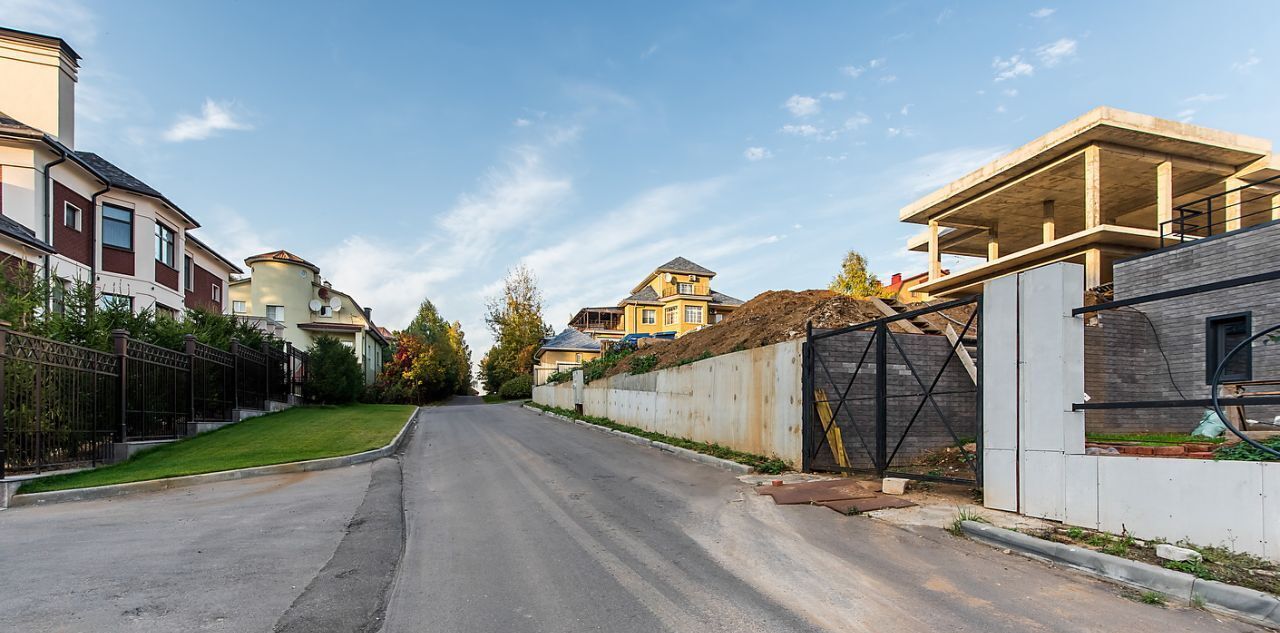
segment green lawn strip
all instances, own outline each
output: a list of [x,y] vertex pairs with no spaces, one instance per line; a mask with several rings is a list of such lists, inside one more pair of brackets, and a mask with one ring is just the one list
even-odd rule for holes
[[499,403],[505,401],[499,394],[494,393],[492,394],[486,394],[481,397],[485,403]]
[[1225,438],[1211,438],[1186,434],[1160,433],[1137,433],[1133,434],[1115,433],[1090,433],[1085,435],[1088,442],[1124,442],[1147,446],[1180,445],[1187,443],[1222,443]]
[[530,405],[541,410],[554,413],[600,426],[612,429],[720,458],[751,466],[759,472],[767,474],[777,474],[788,470],[788,465],[782,460],[738,451],[713,443],[704,443],[682,438],[678,438],[617,423],[606,418],[582,415],[570,410],[529,402]]
[[124,462],[95,469],[31,480],[21,487],[20,494],[99,486],[200,474],[353,454],[385,446],[396,436],[414,409],[408,405],[357,404],[337,407],[297,407],[282,412],[265,415],[141,453]]

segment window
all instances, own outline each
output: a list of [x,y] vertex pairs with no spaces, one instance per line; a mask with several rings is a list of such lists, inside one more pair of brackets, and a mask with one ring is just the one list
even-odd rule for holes
[[177,316],[177,310],[162,304],[156,302],[155,307],[155,312],[158,317],[166,318],[176,320]]
[[81,231],[81,209],[70,203],[65,203],[64,208],[64,216],[63,221],[65,226],[77,231]]
[[120,249],[133,250],[133,211],[128,209],[108,204],[102,204],[102,241],[104,245]]
[[657,320],[656,315],[656,309],[644,309],[642,312],[642,324],[656,324]]
[[246,312],[246,302],[237,300],[238,301],[233,301],[232,309],[233,313],[242,314]]
[[51,286],[51,308],[53,313],[60,314],[65,314],[65,303],[66,287],[67,281],[55,277]]
[[328,305],[322,305],[318,313],[318,316],[323,317],[332,317],[332,307]]
[[676,306],[671,306],[664,309],[664,325],[672,325],[676,323],[678,314]]
[[677,290],[678,294],[691,295],[695,294],[695,289],[694,284],[690,283],[684,283],[682,282],[677,284]]
[[284,323],[284,307],[277,305],[268,305],[266,308],[266,317],[271,320],[281,323]]
[[[1212,383],[1213,377],[1219,365],[1232,350],[1251,335],[1251,313],[1247,312],[1210,317],[1206,321],[1206,383]],[[1222,378],[1224,382],[1252,380],[1252,356],[1250,347],[1245,347],[1235,354],[1223,371]]]
[[155,259],[171,268],[175,268],[174,250],[175,242],[175,236],[173,230],[158,222],[155,222]]
[[214,302],[221,303],[222,299],[222,289],[221,284],[215,283],[211,285],[211,297]]
[[703,323],[703,306],[685,306],[684,315],[684,321],[688,323]]
[[99,308],[104,309],[121,308],[125,308],[132,311],[133,303],[133,298],[129,296],[109,293],[103,293],[99,300]]
[[184,268],[183,272],[184,280],[184,288],[188,291],[192,291],[194,288],[194,266],[192,257],[188,255],[184,255]]
[[581,364],[582,360],[582,354],[580,353],[575,353],[575,361],[580,364]]

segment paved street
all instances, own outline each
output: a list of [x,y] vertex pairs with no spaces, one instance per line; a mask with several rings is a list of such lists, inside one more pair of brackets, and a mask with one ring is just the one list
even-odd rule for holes
[[467,632],[660,631],[1027,631],[1237,631],[1254,629],[1195,610],[1154,608],[1121,597],[1114,587],[987,548],[927,527],[911,531],[863,517],[842,517],[822,507],[778,507],[755,495],[730,474],[506,405],[464,399],[426,411],[403,458],[403,553],[393,579],[388,567],[400,553],[400,470],[396,461],[300,476],[272,477],[119,499],[0,511],[0,610],[6,631],[180,631],[358,630]]

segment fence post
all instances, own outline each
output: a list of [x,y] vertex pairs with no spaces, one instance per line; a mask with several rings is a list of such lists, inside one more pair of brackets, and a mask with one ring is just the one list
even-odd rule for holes
[[286,341],[285,345],[286,359],[285,367],[287,376],[285,400],[287,404],[292,401],[295,384],[295,371],[294,364],[295,360],[292,342]]
[[269,402],[272,401],[272,391],[271,372],[272,360],[270,350],[270,344],[264,340],[260,347],[264,360],[264,400],[263,405],[266,410],[270,410]]
[[3,404],[7,399],[6,394],[5,374],[6,366],[5,360],[7,356],[7,327],[0,325],[0,481],[6,477],[5,466],[7,461],[6,440],[6,422],[4,412],[6,408]]
[[239,388],[239,342],[233,338],[230,344],[230,352],[232,355],[232,376],[233,412],[240,409]]
[[876,423],[875,441],[876,445],[876,460],[877,476],[883,477],[888,465],[887,450],[887,346],[889,333],[888,324],[881,323],[876,326],[875,334],[876,340],[876,405],[875,409]]
[[189,369],[189,387],[188,391],[189,399],[189,425],[194,424],[196,420],[195,394],[196,386],[196,359],[195,355],[197,342],[194,335],[188,334],[184,336],[184,351],[188,357]]
[[802,349],[802,443],[802,453],[801,468],[802,472],[811,472],[815,450],[816,440],[813,426],[813,413],[816,406],[815,400],[812,369],[813,359],[813,329],[811,320],[806,322],[806,334]]
[[118,407],[120,430],[120,443],[126,443],[128,438],[127,427],[127,379],[128,374],[127,359],[127,345],[129,337],[127,331],[122,329],[116,329],[111,332],[114,352],[118,358],[119,365],[118,382]]

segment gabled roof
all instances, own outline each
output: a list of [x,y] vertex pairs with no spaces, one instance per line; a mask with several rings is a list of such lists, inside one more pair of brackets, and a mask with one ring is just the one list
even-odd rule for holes
[[541,355],[542,351],[554,350],[563,351],[596,352],[601,348],[599,342],[588,335],[573,328],[567,328],[545,342],[538,350],[536,356]]
[[227,266],[233,273],[243,274],[244,272],[241,268],[228,259],[223,256],[206,244],[189,233],[185,236],[187,241],[193,243],[203,250],[211,255]]
[[263,261],[276,261],[290,263],[306,267],[318,274],[320,271],[319,267],[312,263],[300,257],[285,250],[281,249],[276,251],[259,254],[248,257],[244,260],[246,264],[251,266],[254,262]]
[[648,284],[619,303],[636,302],[642,302],[657,303],[659,299],[657,292],[650,286]]
[[116,188],[159,199],[179,214],[194,227],[200,227],[199,223],[160,192],[134,176],[93,152],[75,151],[69,157],[86,166],[105,179],[111,187]]
[[682,257],[677,257],[657,268],[654,272],[665,272],[702,275],[707,276],[715,276],[716,273],[689,260]]
[[738,306],[743,304],[744,302],[738,299],[713,290],[711,293],[711,303],[729,306]]
[[55,249],[50,245],[36,237],[33,230],[6,216],[0,215],[0,234],[25,244],[41,252],[51,254],[56,253]]

